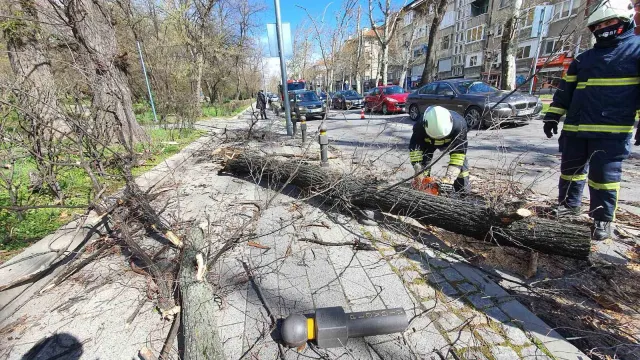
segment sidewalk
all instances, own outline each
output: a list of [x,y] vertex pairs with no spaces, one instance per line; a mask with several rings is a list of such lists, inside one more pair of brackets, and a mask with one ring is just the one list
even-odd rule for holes
[[[338,214],[316,202],[300,200],[297,189],[287,188],[281,194],[246,180],[217,174],[218,166],[209,155],[216,145],[212,143],[197,156],[195,145],[188,154],[196,154],[188,159],[178,168],[174,166],[165,186],[172,188],[154,201],[157,206],[168,205],[164,216],[181,221],[208,218],[211,233],[222,234],[242,223],[242,215],[254,207],[246,201],[268,204],[253,231],[253,245],[245,242],[226,254],[208,274],[208,279],[217,289],[216,297],[220,299],[219,329],[227,359],[278,359],[280,350],[271,337],[272,326],[268,310],[281,319],[292,313],[307,313],[318,307],[342,306],[348,311],[363,311],[402,306],[410,317],[410,327],[405,333],[349,340],[347,347],[336,349],[282,349],[284,358],[411,359],[588,359],[483,273],[454,256],[449,256],[445,246],[426,229],[408,220],[388,218],[377,227],[362,226],[350,217]],[[143,346],[158,354],[171,324],[162,321],[148,300],[130,326],[124,323],[148,292],[147,279],[131,272],[126,255],[114,253],[97,261],[49,292],[35,296],[24,306],[12,313],[4,324],[13,323],[14,331],[0,334],[0,357],[17,360],[44,337],[62,333],[75,337],[82,345],[80,359],[132,359]],[[324,246],[303,241],[314,236],[326,242],[362,241],[373,244],[375,251],[355,251],[347,246]],[[299,151],[300,147],[288,143],[272,148],[260,146],[262,151],[283,153]],[[334,167],[348,172],[348,165],[336,159]],[[247,123],[227,121],[229,127]],[[172,358],[178,358],[175,342]]]

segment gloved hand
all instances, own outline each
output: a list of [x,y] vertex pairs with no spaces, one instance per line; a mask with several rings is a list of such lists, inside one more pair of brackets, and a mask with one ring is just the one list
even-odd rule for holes
[[544,120],[544,123],[543,130],[547,137],[548,138],[554,137],[553,136],[553,134],[557,134],[558,132],[558,121],[554,120]]
[[425,175],[423,169],[422,165],[419,163],[415,163],[413,166],[415,176],[412,183],[412,187],[415,189],[420,189]]

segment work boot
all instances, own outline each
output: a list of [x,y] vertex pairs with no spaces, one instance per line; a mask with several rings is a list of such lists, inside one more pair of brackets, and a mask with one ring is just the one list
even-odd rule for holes
[[558,219],[563,218],[574,216],[579,216],[581,213],[581,208],[580,206],[576,207],[572,207],[567,205],[561,204],[563,205],[560,205],[552,211],[552,215]]
[[602,241],[611,238],[612,234],[611,227],[611,222],[607,221],[601,221],[595,220],[591,228],[592,234],[591,239],[595,241]]

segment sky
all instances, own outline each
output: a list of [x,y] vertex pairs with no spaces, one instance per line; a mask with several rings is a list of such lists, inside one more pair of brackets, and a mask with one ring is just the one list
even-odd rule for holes
[[[305,10],[299,7],[304,7],[313,18],[319,26],[322,21],[323,14],[325,14],[324,21],[324,25],[329,27],[334,26],[336,22],[335,15],[341,8],[343,0],[280,0],[281,20],[284,23],[291,23],[291,28],[292,36],[295,36],[295,31],[298,26],[303,25],[309,25],[309,16]],[[259,25],[257,33],[263,46],[263,53],[268,54],[268,44],[266,28],[266,23],[275,23],[275,9],[273,0],[264,0],[267,7],[266,11],[262,12],[259,21]],[[271,74],[280,74],[278,58],[267,58],[265,61],[265,72]],[[358,0],[363,10],[361,21],[361,27],[370,27],[370,22],[368,16],[368,0]],[[391,0],[393,9],[399,8],[411,0]],[[373,0],[375,9],[377,4],[377,0]],[[317,58],[320,58],[319,53]]]

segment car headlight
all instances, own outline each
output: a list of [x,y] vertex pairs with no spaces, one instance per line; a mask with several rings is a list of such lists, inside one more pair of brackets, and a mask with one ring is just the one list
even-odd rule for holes
[[506,109],[510,107],[508,104],[504,103],[498,103],[497,106],[495,102],[491,102],[486,104],[489,109],[493,109],[492,108],[495,110],[500,109]]
[[298,110],[301,111],[307,109],[304,107],[298,107]]

